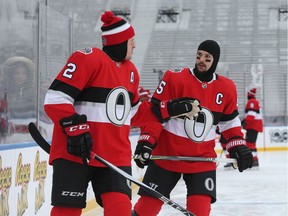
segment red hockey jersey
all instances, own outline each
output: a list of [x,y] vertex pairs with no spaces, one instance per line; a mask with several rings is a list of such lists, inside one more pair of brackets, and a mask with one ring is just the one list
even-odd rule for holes
[[246,124],[245,127],[246,130],[255,130],[259,132],[263,132],[263,118],[260,104],[258,100],[254,98],[252,98],[248,100],[248,101],[245,108],[245,117],[244,119]]
[[[174,99],[182,97],[191,97],[199,100],[202,110],[196,120],[186,118],[174,118],[169,120],[164,126],[158,141],[157,146],[153,151],[154,155],[188,156],[207,157],[216,157],[215,146],[216,126],[218,125],[220,131],[224,136],[228,140],[234,136],[243,137],[241,130],[241,123],[238,115],[236,87],[232,80],[219,75],[214,74],[213,80],[209,82],[203,82],[197,79],[193,73],[193,69],[185,68],[177,71],[170,70],[165,73],[162,80],[153,95],[153,99],[161,101]],[[203,162],[171,161],[157,160],[156,163],[160,166],[168,170],[177,172],[190,173],[202,172],[216,169],[215,163]]]
[[[93,141],[92,151],[114,164],[118,166],[130,166],[132,154],[129,137],[130,125],[141,127],[143,132],[146,132],[153,136],[157,139],[158,130],[162,129],[156,118],[150,110],[147,102],[143,102],[140,106],[138,93],[139,75],[137,70],[131,61],[115,62],[108,57],[103,51],[97,48],[86,48],[85,50],[77,51],[70,56],[65,65],[51,85],[46,95],[44,105],[45,111],[54,123],[54,126],[49,163],[58,158],[63,158],[81,163],[81,158],[72,155],[67,152],[67,137],[59,123],[62,118],[70,116],[75,113],[86,114]],[[104,166],[95,160],[90,160],[89,165],[96,166]]]

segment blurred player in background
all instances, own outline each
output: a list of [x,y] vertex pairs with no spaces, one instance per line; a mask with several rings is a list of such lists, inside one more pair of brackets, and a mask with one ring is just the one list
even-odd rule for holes
[[242,121],[242,125],[243,127],[246,131],[246,142],[247,146],[251,149],[253,156],[253,167],[258,167],[259,165],[259,159],[258,159],[256,143],[258,135],[259,132],[263,132],[263,117],[262,115],[260,102],[256,99],[256,88],[252,88],[254,89],[250,89],[247,93],[247,98],[248,100],[245,109],[245,116],[243,120]]
[[[138,89],[139,97],[140,102],[147,101],[149,101],[151,97],[151,94],[149,90],[147,89],[145,89],[141,86],[140,85]],[[140,128],[139,127],[135,127],[131,126],[130,130],[131,134],[134,133],[139,133]]]
[[[29,122],[36,120],[36,109],[37,97],[35,85],[35,66],[33,62],[28,58],[23,56],[14,56],[6,59],[3,65],[2,82],[0,86],[2,92],[5,92],[2,100],[1,101],[1,106],[0,111],[2,118],[0,117],[1,124],[4,124],[6,129],[9,136],[15,133],[28,133],[28,126]],[[3,123],[6,118],[7,122]]]
[[150,90],[146,89],[145,89],[141,86],[140,85],[138,89],[139,97],[139,98],[141,102],[144,101],[148,101],[150,100],[152,95],[151,96]]
[[35,78],[35,66],[33,62],[29,59],[25,57],[21,56],[14,56],[9,58],[5,61],[3,65],[3,69],[4,77],[6,76],[5,82],[7,91],[7,96],[8,110],[10,118],[15,119],[19,119],[36,118],[36,101]]
[[[160,155],[179,156],[218,157],[215,151],[215,146],[216,126],[218,125],[220,133],[223,134],[228,141],[226,148],[229,153],[231,158],[236,158],[239,172],[252,167],[252,153],[247,147],[241,131],[241,123],[238,116],[236,87],[233,81],[224,77],[214,73],[216,69],[220,56],[220,48],[217,42],[210,40],[206,40],[200,44],[197,51],[195,68],[185,68],[177,70],[169,70],[165,73],[161,82],[151,98],[151,102],[155,104],[152,109],[161,121],[165,122],[155,149],[152,152],[147,150],[149,145],[145,149],[145,142],[141,146],[137,145],[135,155],[146,155],[147,160],[141,159],[135,159],[136,164],[142,168],[146,165],[148,165],[143,181],[146,184],[151,186],[165,196],[170,198],[170,193],[182,176],[187,186],[187,195],[186,199],[187,209],[198,216],[206,216],[210,215],[211,203],[216,201],[216,163],[160,160],[150,161],[146,154]],[[148,194],[140,188],[139,191],[140,198],[135,205],[132,214],[134,216],[154,216],[158,214],[163,204],[161,200],[156,199]],[[179,97],[195,98],[191,102],[193,107],[192,112],[184,117],[174,118],[171,119],[166,117],[166,102]],[[200,101],[201,108],[198,106]]]

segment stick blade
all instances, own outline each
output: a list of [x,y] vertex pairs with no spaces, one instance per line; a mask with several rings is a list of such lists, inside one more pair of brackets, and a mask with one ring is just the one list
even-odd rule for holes
[[34,124],[36,123],[30,122],[28,126],[28,129],[31,136],[34,140],[43,150],[49,154],[50,154],[50,146],[39,132],[39,131],[36,125]]

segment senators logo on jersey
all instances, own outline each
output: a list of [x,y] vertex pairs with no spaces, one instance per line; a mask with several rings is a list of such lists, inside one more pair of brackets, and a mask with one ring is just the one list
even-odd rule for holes
[[81,50],[77,50],[80,52],[84,54],[88,54],[92,53],[92,48],[85,48]]

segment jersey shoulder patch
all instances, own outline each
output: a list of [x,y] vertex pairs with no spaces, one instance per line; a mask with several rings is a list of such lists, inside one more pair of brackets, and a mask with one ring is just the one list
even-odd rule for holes
[[77,51],[82,53],[86,55],[92,53],[93,49],[92,51],[92,48],[85,48],[81,50],[77,50]]
[[169,71],[176,73],[178,73],[182,71],[184,69],[182,68],[179,68],[175,69],[170,69]]

